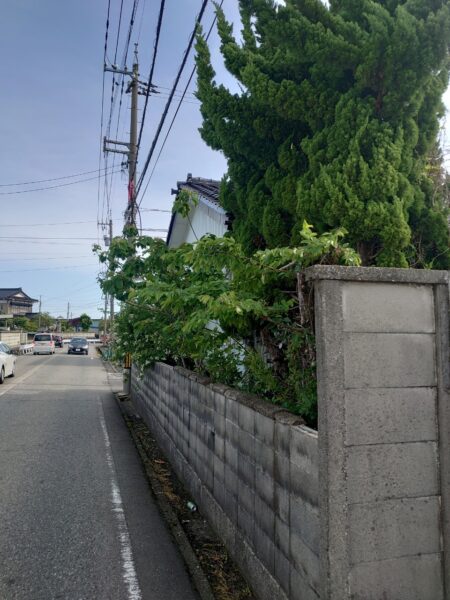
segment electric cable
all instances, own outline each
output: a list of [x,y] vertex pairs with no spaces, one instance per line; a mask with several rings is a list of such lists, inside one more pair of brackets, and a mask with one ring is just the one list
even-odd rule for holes
[[187,61],[191,49],[199,26],[201,22],[204,12],[208,3],[208,0],[203,0],[200,11],[195,24],[193,31],[191,35],[184,55],[176,77],[160,121],[153,141],[145,163],[144,168],[140,176],[137,187],[136,198],[139,193],[144,178],[155,149],[157,143],[174,95],[176,89]]
[[155,36],[152,61],[151,64],[147,85],[148,86],[142,116],[137,146],[136,165],[143,131],[149,97],[152,84],[153,75],[156,61],[161,29],[165,5],[165,0],[161,0]]
[[9,187],[22,186],[49,182],[56,181],[78,177],[89,174],[95,173],[105,170],[104,168],[101,168],[69,175],[46,179],[30,181],[23,182],[13,183],[0,184],[0,187]]
[[104,46],[103,69],[102,85],[101,108],[101,116],[100,139],[100,143],[98,165],[99,174],[98,175],[97,202],[97,221],[99,221],[100,202],[101,172],[102,147],[102,143],[104,120],[104,106],[105,84],[105,68],[106,64],[107,52],[109,29],[110,7],[110,0],[108,0],[107,18],[106,22],[105,41]]
[[[0,195],[8,195],[21,194],[33,192],[54,189],[74,185],[85,182],[95,180],[98,178],[96,177],[89,177],[91,178],[86,178],[79,180],[67,183],[60,184],[52,186],[48,186],[44,187],[21,190],[16,191],[0,192]],[[114,174],[114,171],[113,172],[110,174]],[[120,171],[115,171],[116,173]]]
[[[138,207],[140,207],[150,182],[152,178],[160,157],[164,148],[173,126],[176,118],[180,109],[182,103],[196,71],[196,65],[194,65],[189,78],[183,92],[166,134],[161,147],[158,154],[154,165],[149,178],[144,189],[140,202],[138,203]],[[215,15],[211,25],[205,38],[207,42],[217,21],[217,15]],[[221,0],[219,7],[220,9],[222,7],[224,0]]]

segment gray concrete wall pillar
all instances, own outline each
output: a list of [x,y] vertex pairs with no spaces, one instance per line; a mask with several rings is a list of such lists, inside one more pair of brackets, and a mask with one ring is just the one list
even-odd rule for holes
[[314,281],[316,326],[319,423],[320,596],[322,600],[450,600],[449,527],[450,495],[450,446],[448,272],[390,269],[317,266],[307,270],[307,279]]

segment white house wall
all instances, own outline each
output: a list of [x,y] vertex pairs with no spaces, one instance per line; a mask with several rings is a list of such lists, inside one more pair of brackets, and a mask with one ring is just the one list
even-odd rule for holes
[[207,234],[212,234],[218,237],[222,237],[228,229],[225,224],[226,218],[226,213],[221,214],[217,212],[217,209],[214,209],[201,202],[191,213],[191,223],[192,227],[188,226],[186,234],[186,242],[192,243]]

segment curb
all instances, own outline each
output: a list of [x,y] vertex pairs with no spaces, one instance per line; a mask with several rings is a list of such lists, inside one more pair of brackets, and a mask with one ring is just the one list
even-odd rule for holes
[[183,558],[189,574],[201,599],[199,600],[216,600],[211,587],[205,574],[189,541],[187,536],[170,504],[166,499],[162,486],[149,465],[148,457],[139,439],[134,432],[131,421],[131,416],[137,416],[130,404],[127,406],[124,402],[125,398],[119,398],[120,394],[114,394],[120,410],[130,432],[131,436],[140,456],[144,470],[159,509],[176,543]]

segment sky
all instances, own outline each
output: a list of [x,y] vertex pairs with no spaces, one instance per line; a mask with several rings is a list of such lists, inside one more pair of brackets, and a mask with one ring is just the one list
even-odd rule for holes
[[[101,132],[105,133],[109,116],[112,73],[102,73],[108,0],[78,0],[74,2],[51,0],[11,0],[2,2],[0,13],[0,74],[3,82],[0,100],[0,287],[21,287],[29,296],[42,301],[42,310],[54,316],[78,316],[85,311],[93,318],[101,316],[103,301],[97,279],[100,266],[92,251],[92,243],[103,242],[104,230],[97,224],[112,218],[114,234],[120,234],[127,200],[127,174],[115,173],[107,198],[103,177],[99,183],[98,169],[105,166],[101,151]],[[162,229],[156,234],[164,237],[170,218],[170,212],[173,200],[171,189],[188,174],[219,180],[227,169],[224,157],[208,148],[198,132],[201,122],[198,102],[194,96],[195,77],[158,162],[151,162],[149,172],[156,168],[141,204],[143,229]],[[150,146],[166,100],[168,90],[172,85],[201,5],[201,0],[167,0],[153,81],[161,93],[150,97],[141,147],[139,173]],[[140,79],[147,80],[152,56],[159,3],[155,0],[139,0],[127,61],[128,68],[132,68],[134,43],[139,42]],[[122,64],[133,0],[124,0],[120,33],[119,24],[120,0],[110,0],[107,58],[108,63]],[[111,137],[126,141],[129,134],[129,95],[123,95],[120,113],[118,93],[111,122]],[[221,63],[215,29],[209,41],[218,80],[235,89],[235,85]],[[232,22],[238,23],[237,0],[223,0],[224,11]],[[192,51],[178,88],[183,90],[193,67]],[[208,30],[213,18],[213,7],[210,1],[203,20],[204,29]],[[120,155],[109,155],[108,167],[119,171]],[[176,106],[176,102],[168,115],[161,142]],[[101,125],[103,80],[105,85],[103,100],[103,130]],[[450,95],[447,91],[445,103],[450,104]],[[76,174],[80,176],[64,179],[57,179]],[[139,96],[141,111],[144,98]]]
[[[83,312],[99,318],[104,304],[98,282],[99,265],[91,246],[104,238],[100,223],[112,218],[114,234],[120,234],[127,200],[127,174],[114,174],[108,202],[103,177],[99,184],[98,169],[105,166],[101,151],[101,127],[104,49],[108,0],[78,0],[72,3],[53,0],[14,0],[2,3],[0,14],[0,72],[3,83],[0,99],[0,137],[2,141],[0,163],[0,287],[20,287],[31,297],[42,301],[42,311],[55,316],[78,316]],[[170,220],[169,212],[173,204],[172,188],[188,174],[220,180],[226,169],[224,156],[207,148],[198,132],[201,122],[198,102],[193,95],[195,84],[194,78],[142,201],[142,225],[144,229],[162,228],[158,235],[164,236]],[[201,0],[167,0],[153,81],[162,93],[150,97],[141,147],[141,167],[149,149],[166,100],[168,88],[172,86],[201,4]],[[140,80],[147,81],[152,56],[159,3],[155,0],[139,0],[126,66],[132,67],[134,43],[138,42]],[[116,51],[121,0],[111,0],[107,61],[122,65],[133,1],[124,0],[121,25]],[[123,94],[120,114],[118,93],[111,122],[111,137],[126,141],[129,135],[129,95]],[[209,41],[219,80],[233,86],[221,64],[215,30]],[[105,73],[103,135],[109,118],[112,74]],[[224,10],[231,20],[237,20],[237,0],[224,0]],[[183,90],[194,64],[192,51],[178,88]],[[203,18],[204,29],[208,30],[214,17],[211,1]],[[119,171],[121,159],[117,154],[108,157],[109,169]],[[175,101],[163,130],[162,141],[176,106]],[[139,96],[141,114],[144,98]],[[76,174],[84,174],[66,179],[57,179]]]

